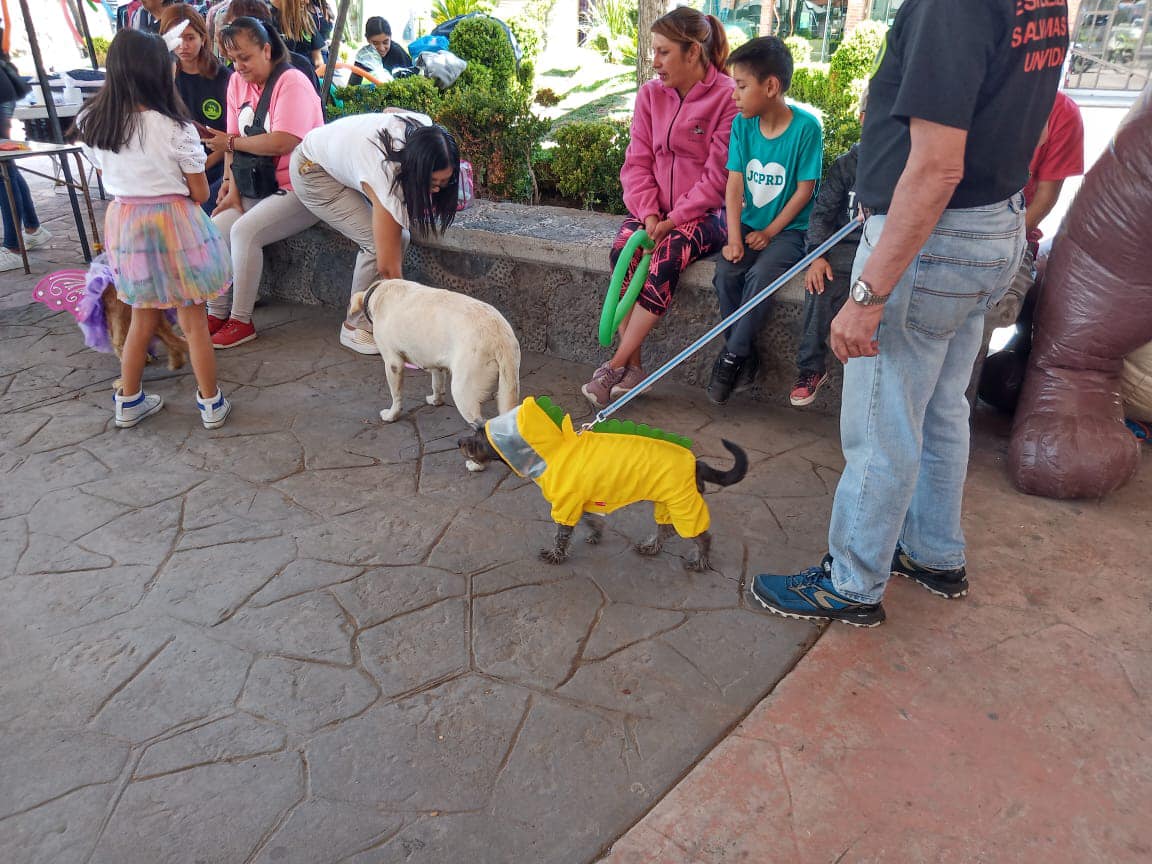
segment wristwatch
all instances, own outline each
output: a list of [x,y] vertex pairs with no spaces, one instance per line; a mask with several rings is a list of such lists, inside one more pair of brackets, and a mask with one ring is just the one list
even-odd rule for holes
[[872,306],[883,305],[889,298],[890,294],[880,295],[874,293],[869,285],[863,279],[857,279],[851,287],[851,296],[854,301],[860,305],[865,306]]

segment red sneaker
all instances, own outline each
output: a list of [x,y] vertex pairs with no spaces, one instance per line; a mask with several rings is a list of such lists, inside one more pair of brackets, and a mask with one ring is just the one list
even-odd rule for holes
[[249,322],[243,322],[230,318],[225,323],[212,337],[213,347],[219,350],[232,348],[256,339],[256,332],[254,326]]
[[798,407],[810,405],[815,399],[819,390],[827,381],[829,377],[828,373],[813,373],[801,373],[797,378],[789,397],[791,405]]
[[224,325],[228,319],[224,318],[220,318],[211,314],[207,314],[207,318],[208,328],[210,335],[215,335]]

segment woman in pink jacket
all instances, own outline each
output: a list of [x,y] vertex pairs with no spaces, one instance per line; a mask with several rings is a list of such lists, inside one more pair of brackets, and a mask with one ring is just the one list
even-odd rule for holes
[[598,409],[638,384],[645,377],[641,367],[641,344],[671,303],[681,272],[693,261],[720,250],[726,241],[726,227],[721,214],[727,176],[726,164],[731,124],[737,110],[733,100],[734,82],[724,71],[730,48],[721,22],[688,7],[680,7],[656,20],[652,26],[653,64],[657,78],[642,86],[637,95],[630,142],[621,173],[624,201],[629,213],[614,243],[610,258],[614,266],[629,236],[642,227],[656,243],[649,273],[635,307],[620,327],[620,338],[614,356],[597,369],[591,381],[581,390]]

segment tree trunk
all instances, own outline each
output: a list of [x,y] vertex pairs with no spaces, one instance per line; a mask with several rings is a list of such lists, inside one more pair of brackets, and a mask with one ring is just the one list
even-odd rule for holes
[[638,7],[637,52],[637,87],[641,86],[653,77],[651,27],[653,23],[667,11],[667,0],[639,0]]
[[774,34],[775,13],[775,0],[770,0],[761,3],[761,13],[758,32],[758,36],[766,36]]

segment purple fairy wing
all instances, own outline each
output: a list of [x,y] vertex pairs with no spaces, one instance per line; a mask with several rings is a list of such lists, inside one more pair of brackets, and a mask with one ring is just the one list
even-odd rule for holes
[[114,274],[104,255],[99,255],[92,261],[86,275],[86,284],[80,303],[81,314],[76,318],[83,334],[86,346],[105,353],[113,353],[114,349],[110,341],[103,300],[104,291],[114,282]]
[[81,303],[88,274],[83,270],[73,269],[53,272],[42,278],[33,288],[32,299],[58,311],[67,311],[80,321]]

